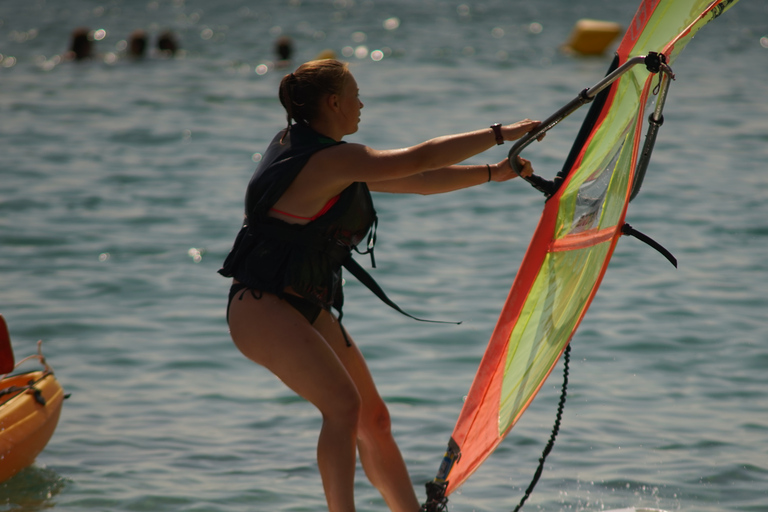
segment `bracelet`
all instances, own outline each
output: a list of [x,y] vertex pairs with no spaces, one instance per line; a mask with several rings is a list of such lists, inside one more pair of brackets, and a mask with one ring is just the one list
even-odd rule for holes
[[496,144],[499,145],[503,145],[504,141],[501,129],[501,125],[500,123],[496,123],[490,126],[491,130],[492,129],[495,136]]
[[488,172],[488,182],[492,181],[491,180],[491,169],[489,164],[486,164],[486,165]]

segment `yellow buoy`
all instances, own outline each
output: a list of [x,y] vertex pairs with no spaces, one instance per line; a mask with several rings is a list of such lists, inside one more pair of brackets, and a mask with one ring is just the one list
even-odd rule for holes
[[576,23],[568,41],[562,48],[567,51],[584,55],[599,55],[603,54],[609,45],[620,35],[622,28],[619,24],[614,22],[586,19],[581,19]]
[[336,59],[336,54],[333,50],[329,49],[325,49],[319,53],[316,57],[316,60],[332,59]]

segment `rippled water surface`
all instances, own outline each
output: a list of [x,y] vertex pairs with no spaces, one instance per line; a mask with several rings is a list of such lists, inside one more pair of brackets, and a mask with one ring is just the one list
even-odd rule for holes
[[[261,1],[3,0],[0,9],[0,309],[9,324],[17,357],[33,352],[38,338],[68,394],[58,429],[35,465],[0,486],[0,510],[136,511],[320,511],[326,508],[314,457],[319,415],[266,372],[242,358],[229,339],[224,314],[228,283],[215,273],[231,244],[241,216],[243,190],[265,145],[285,121],[275,93],[284,69],[275,69],[272,43],[282,32],[296,41],[295,65],[328,48],[351,61],[365,105],[361,130],[349,139],[380,148],[410,145],[441,134],[485,127],[493,122],[546,117],[604,74],[611,56],[577,60],[558,51],[577,19],[588,17],[628,23],[637,5],[631,0],[561,1],[327,0]],[[601,289],[573,342],[569,392],[559,439],[526,510],[598,510],[638,505],[701,512],[768,510],[768,262],[768,4],[759,0],[742,0],[730,12],[702,30],[677,61],[661,133],[641,195],[630,206],[628,221],[668,247],[680,259],[677,271],[652,250],[630,238],[620,242]],[[465,394],[541,211],[542,197],[523,182],[476,186],[447,196],[375,196],[380,219],[375,276],[396,301],[421,316],[462,320],[461,326],[417,323],[393,313],[353,280],[347,283],[346,323],[363,350],[393,416],[393,426],[418,491],[435,474]],[[560,382],[558,367],[532,407],[495,454],[450,501],[452,511],[511,511],[530,481],[554,420]],[[580,122],[578,113],[525,153],[543,176],[552,176],[560,167]],[[167,27],[179,36],[183,53],[176,58],[125,59],[122,42],[138,27],[154,36]],[[101,28],[97,60],[83,63],[60,62],[73,27]],[[359,469],[357,489],[359,511],[384,510],[386,506]],[[505,150],[496,147],[473,162],[500,161]]]

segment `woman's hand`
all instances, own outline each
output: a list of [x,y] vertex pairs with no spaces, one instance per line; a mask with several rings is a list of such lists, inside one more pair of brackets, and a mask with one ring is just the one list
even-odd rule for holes
[[[502,182],[518,177],[518,175],[510,165],[508,158],[506,158],[497,164],[490,165],[491,173],[491,181]],[[517,155],[518,162],[521,167],[521,176],[527,177],[534,173],[531,162]]]
[[[541,123],[536,120],[525,119],[521,121],[501,127],[502,135],[505,141],[512,141],[517,140],[522,137],[527,133],[536,130]],[[540,140],[544,137],[544,133],[537,139]]]

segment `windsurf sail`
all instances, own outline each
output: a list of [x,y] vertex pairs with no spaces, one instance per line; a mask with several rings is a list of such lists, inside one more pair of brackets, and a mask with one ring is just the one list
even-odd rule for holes
[[[595,295],[620,236],[627,233],[645,238],[624,222],[629,202],[638,192],[662,118],[661,114],[672,74],[671,64],[698,30],[730,8],[737,0],[643,0],[620,44],[608,74],[594,86],[587,89],[516,144],[509,153],[513,163],[520,151],[585,103],[592,104],[561,172],[551,181],[533,175],[528,180],[548,197],[544,210],[508,296],[457,421],[436,478],[427,484],[428,497],[422,511],[445,510],[448,495],[462,485],[493,451],[524,413],[564,352]],[[648,129],[645,144],[641,146],[642,130],[647,123]],[[653,111],[646,123],[646,111]]]

